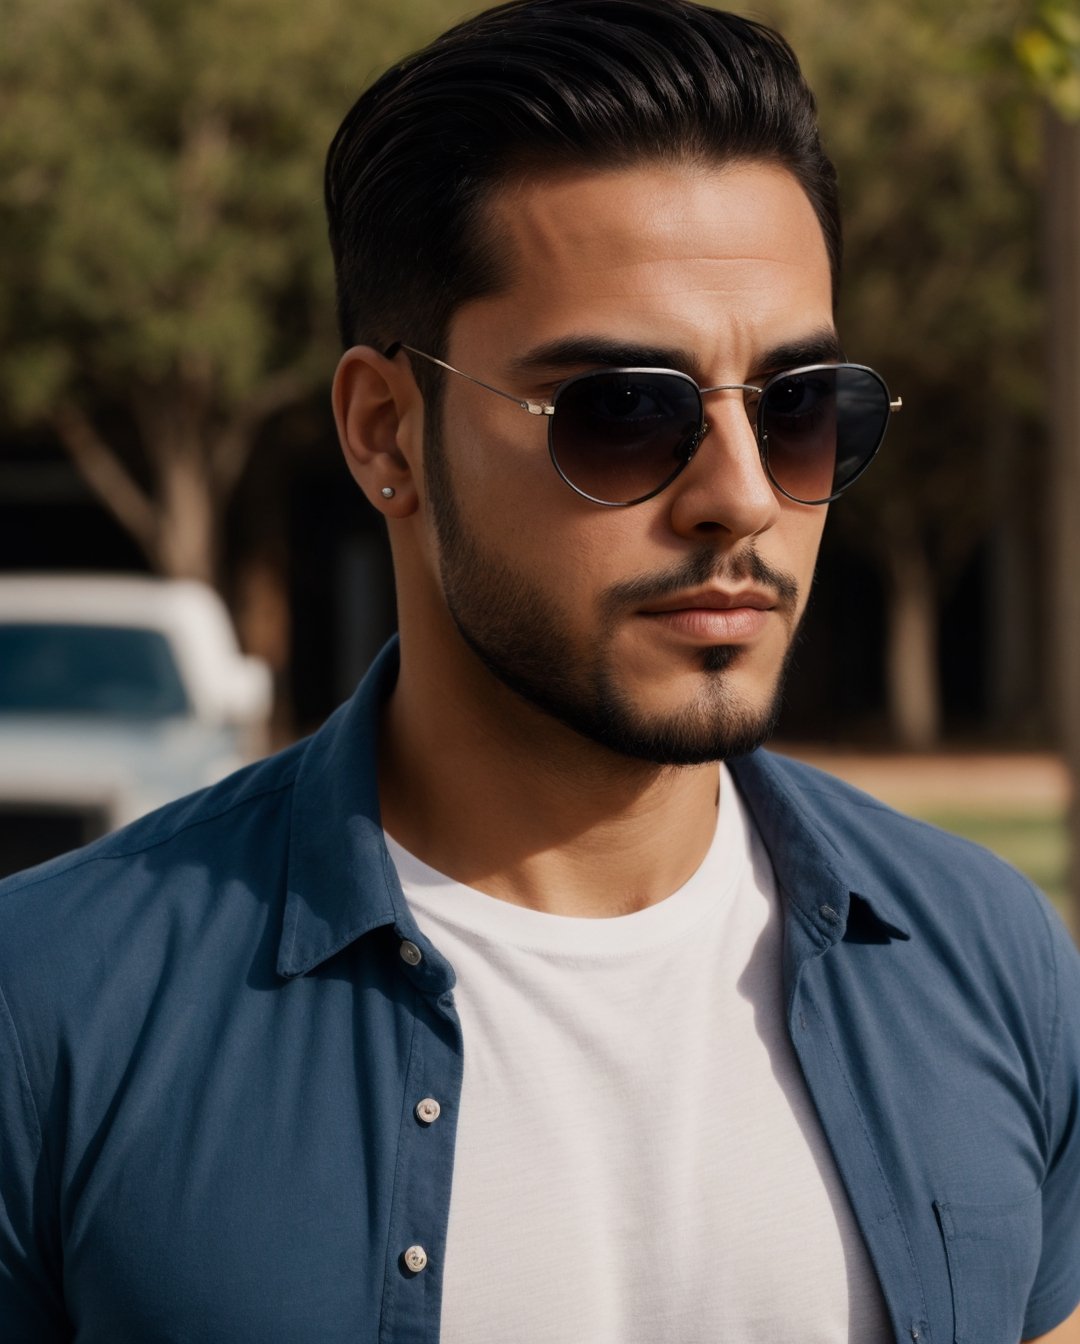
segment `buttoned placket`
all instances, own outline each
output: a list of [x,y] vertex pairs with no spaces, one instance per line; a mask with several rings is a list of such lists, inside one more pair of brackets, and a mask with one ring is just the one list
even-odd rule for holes
[[393,1189],[379,1338],[381,1344],[435,1344],[438,1340],[456,1131],[463,1074],[462,1033],[453,1000],[453,973],[445,959],[415,931],[397,929],[399,971],[413,991],[406,1010],[412,1013],[412,1034],[405,1080]]
[[933,1344],[924,1295],[894,1197],[885,1176],[884,1165],[861,1118],[851,1080],[845,1076],[841,1052],[829,1037],[822,997],[828,995],[826,970],[828,957],[843,954],[843,936],[853,893],[838,888],[829,900],[820,901],[810,914],[785,901],[785,946],[784,971],[788,1006],[788,1031],[806,1081],[829,1139],[833,1154],[860,1223],[870,1256],[877,1270],[897,1339],[905,1344]]

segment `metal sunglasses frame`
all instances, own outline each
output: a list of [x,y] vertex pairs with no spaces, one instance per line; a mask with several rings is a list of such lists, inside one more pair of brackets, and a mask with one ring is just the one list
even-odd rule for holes
[[[873,451],[841,488],[825,498],[814,500],[802,500],[790,493],[773,475],[768,460],[768,436],[761,422],[764,395],[771,386],[782,379],[803,374],[847,368],[870,374],[880,383],[888,403],[890,415],[900,411],[903,403],[901,397],[891,398],[886,383],[876,371],[866,366],[844,362],[807,365],[777,372],[761,386],[745,384],[729,384],[701,387],[688,375],[674,368],[616,367],[589,370],[571,377],[558,385],[550,402],[527,400],[489,384],[401,341],[396,341],[384,351],[385,358],[393,359],[401,349],[432,363],[508,400],[531,415],[548,417],[548,449],[552,463],[561,479],[577,494],[593,503],[610,508],[632,507],[655,497],[668,487],[688,466],[710,428],[704,414],[703,396],[720,391],[739,391],[758,394],[758,420],[753,423],[763,469],[774,488],[793,502],[811,506],[824,505],[836,499],[863,474],[878,452],[886,434],[883,430]],[[630,501],[610,501],[593,496],[572,481],[566,474],[557,458],[551,421],[560,395],[566,388],[584,379],[595,377],[599,373],[626,374],[661,374],[685,381],[695,389],[701,406],[701,426],[690,442],[685,457],[670,475],[651,491]]]

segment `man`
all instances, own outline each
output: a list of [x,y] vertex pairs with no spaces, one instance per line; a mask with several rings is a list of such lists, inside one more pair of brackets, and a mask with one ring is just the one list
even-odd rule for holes
[[312,740],[1,889],[0,1317],[5,1341],[365,1341],[676,1342],[1080,1339],[1079,970],[1073,947],[1036,892],[988,854],[904,818],[821,774],[754,750],[768,731],[809,587],[827,504],[871,462],[891,410],[879,376],[844,360],[832,317],[840,250],[834,174],[818,143],[811,97],[784,42],[759,26],[678,0],[521,0],[473,18],[379,80],[350,113],[331,148],[326,184],[345,346],[332,397],[349,470],[391,531],[401,631],[354,697]]

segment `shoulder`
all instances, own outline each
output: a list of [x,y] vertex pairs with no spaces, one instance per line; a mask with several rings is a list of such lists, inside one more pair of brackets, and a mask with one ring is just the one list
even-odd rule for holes
[[891,921],[910,930],[924,946],[964,945],[965,952],[1033,970],[1076,954],[1045,896],[1024,876],[986,848],[900,812],[868,794],[812,766],[768,752],[758,752],[734,765],[734,774],[763,835],[779,876],[792,869],[800,875],[811,861],[828,870],[839,884],[868,898]]
[[41,958],[33,949],[46,949],[56,977],[76,969],[91,948],[101,951],[133,939],[135,930],[147,931],[147,923],[168,924],[180,909],[190,912],[217,898],[224,886],[265,885],[271,853],[281,854],[287,842],[291,790],[306,745],[301,743],[244,769],[210,787],[169,804],[84,847],[0,881],[0,986]]
[[0,903],[31,887],[77,881],[82,871],[98,863],[124,861],[161,849],[181,853],[188,842],[198,845],[218,828],[236,820],[238,815],[272,806],[274,796],[290,790],[306,745],[303,741],[240,770],[213,785],[173,801],[87,845],[0,880]]
[[[822,771],[761,751],[737,764],[734,772],[769,851],[779,885],[791,907],[812,912],[825,886],[853,909],[866,905],[893,935],[894,956],[871,957],[874,997],[863,1004],[867,1011],[887,1011],[894,1023],[907,1014],[929,1032],[949,1020],[954,1031],[1005,1043],[1027,1062],[1031,1078],[1047,1080],[1059,1070],[1068,1087],[1080,1086],[1080,1038],[1064,1043],[1062,1022],[1080,1022],[1080,953],[1048,899],[1030,880],[982,846],[905,815]],[[841,958],[827,958],[834,975],[861,977],[868,962],[858,933],[840,932]]]
[[953,879],[991,875],[1008,887],[1032,885],[1013,868],[984,847],[896,809],[860,789],[809,764],[770,752],[760,751],[734,765],[737,781],[755,808],[757,821],[783,828],[785,817],[795,830],[811,829],[818,842],[842,865],[856,869],[870,862],[874,876],[916,872],[923,876],[941,876],[944,871]]

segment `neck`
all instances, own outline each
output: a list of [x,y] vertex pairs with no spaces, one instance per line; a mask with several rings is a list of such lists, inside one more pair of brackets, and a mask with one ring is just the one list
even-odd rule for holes
[[693,874],[706,853],[715,829],[718,780],[717,766],[667,767],[625,758],[591,742],[519,699],[466,653],[452,669],[409,660],[403,653],[401,675],[384,713],[379,764],[380,799],[386,831],[421,860],[454,879],[501,899],[550,913],[594,918],[629,913],[665,899]]

